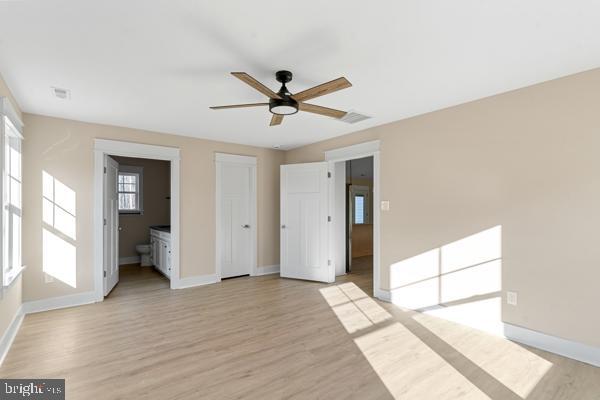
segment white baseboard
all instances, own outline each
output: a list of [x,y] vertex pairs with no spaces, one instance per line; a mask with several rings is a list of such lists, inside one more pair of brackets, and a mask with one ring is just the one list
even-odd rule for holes
[[[503,323],[504,331],[503,337],[507,339],[533,347],[556,354],[599,367],[600,367],[600,348],[561,338],[507,323]],[[394,292],[379,289],[374,296],[379,299],[396,305],[402,307],[397,298],[395,299]]]
[[199,286],[220,282],[220,279],[214,274],[209,275],[195,276],[194,277],[180,278],[174,289],[181,289]]
[[271,274],[279,274],[280,272],[280,266],[278,265],[271,265],[269,266],[262,266],[257,268],[257,272],[254,276],[259,276]]
[[93,303],[98,301],[95,292],[85,292],[76,294],[26,302],[22,304],[22,309],[25,314],[34,313],[82,305]]
[[1,366],[18,332],[24,318],[23,309],[21,305],[17,311],[8,327],[0,340],[0,366]]
[[507,339],[570,358],[599,367],[600,367],[600,348],[595,347],[569,340],[553,336],[504,322],[504,334]]
[[380,289],[376,289],[374,295],[374,297],[380,300],[387,302],[392,302],[391,296],[391,292],[388,290]]
[[123,265],[140,263],[140,256],[131,256],[129,257],[125,257],[119,258],[119,265]]

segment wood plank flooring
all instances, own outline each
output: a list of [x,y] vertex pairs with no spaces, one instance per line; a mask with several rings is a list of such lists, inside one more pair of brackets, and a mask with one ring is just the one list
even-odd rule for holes
[[427,315],[404,311],[371,298],[370,258],[355,261],[353,272],[332,285],[282,279],[275,275],[234,279],[202,287],[171,291],[166,280],[152,269],[130,266],[121,269],[121,282],[103,303],[28,315],[0,371],[0,376],[7,378],[33,377],[66,378],[67,399],[419,399],[468,399],[519,400],[600,399],[600,369],[548,353],[532,349]]

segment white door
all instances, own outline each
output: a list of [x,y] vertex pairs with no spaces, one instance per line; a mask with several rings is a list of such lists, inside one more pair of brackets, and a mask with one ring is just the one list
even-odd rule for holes
[[217,160],[217,195],[218,209],[217,230],[218,240],[217,249],[220,266],[220,278],[226,278],[247,275],[251,275],[255,259],[254,241],[253,236],[255,232],[255,187],[254,183],[255,175],[255,166],[251,164]]
[[106,296],[112,290],[119,280],[119,273],[118,256],[119,252],[118,245],[118,225],[119,221],[117,185],[118,179],[118,163],[109,156],[105,156],[104,193],[104,219],[105,223],[104,228],[104,295]]
[[282,277],[328,282],[333,282],[335,278],[334,268],[328,257],[328,167],[326,161],[317,163],[281,165],[281,235],[280,239],[281,247],[280,273]]

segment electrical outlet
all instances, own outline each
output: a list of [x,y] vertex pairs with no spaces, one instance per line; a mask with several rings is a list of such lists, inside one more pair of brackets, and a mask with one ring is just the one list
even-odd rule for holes
[[517,306],[518,300],[518,296],[517,292],[507,291],[506,294],[506,298],[507,304],[515,306]]
[[389,201],[383,200],[385,201],[381,201],[381,210],[384,211],[389,211],[390,207]]
[[46,273],[44,275],[45,283],[50,283],[54,282],[54,278],[50,275]]

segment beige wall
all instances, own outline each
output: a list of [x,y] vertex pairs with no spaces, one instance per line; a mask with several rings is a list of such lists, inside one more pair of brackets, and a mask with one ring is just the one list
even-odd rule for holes
[[[126,141],[177,147],[181,150],[181,277],[187,277],[215,273],[215,223],[214,206],[215,178],[214,153],[219,152],[257,156],[258,162],[258,266],[278,265],[279,255],[279,165],[283,162],[284,153],[279,151],[116,127],[79,122],[30,114],[25,114],[24,171],[24,238],[24,262],[28,265],[23,282],[23,296],[26,301],[91,291],[93,287],[93,234],[92,230],[93,200],[93,138],[116,139]],[[76,210],[77,217],[76,258],[77,283],[75,289],[56,279],[46,284],[42,268],[42,171],[49,173],[73,190],[77,195]]]
[[390,289],[390,265],[497,225],[502,225],[503,290],[513,290],[519,293],[519,306],[503,306],[503,321],[600,347],[600,314],[597,309],[600,299],[600,234],[600,69],[584,73],[356,133],[286,152],[287,163],[324,160],[323,151],[375,139],[381,139],[381,199],[390,201],[390,211],[381,213],[382,288]]
[[[11,323],[22,302],[22,278],[18,277],[9,288],[5,288],[0,296],[0,339],[3,336],[10,323]],[[21,116],[21,111],[1,75],[0,76],[0,97],[8,97],[11,101],[19,116]]]
[[119,233],[119,257],[138,257],[135,246],[139,244],[148,244],[150,240],[149,227],[153,225],[170,225],[170,175],[170,161],[122,157],[112,157],[121,165],[143,167],[143,214],[120,214],[119,219],[119,225],[121,229]]

